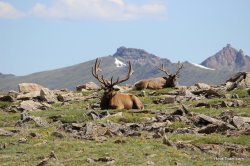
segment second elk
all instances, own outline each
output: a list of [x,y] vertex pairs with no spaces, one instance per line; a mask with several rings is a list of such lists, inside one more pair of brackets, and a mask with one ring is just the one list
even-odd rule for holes
[[132,74],[133,73],[131,64],[129,61],[129,68],[127,76],[122,79],[117,78],[117,80],[113,82],[113,76],[112,76],[110,81],[109,81],[102,76],[104,75],[101,75],[101,77],[99,72],[101,71],[100,66],[101,60],[99,61],[98,57],[95,62],[94,68],[93,66],[92,69],[92,74],[101,84],[102,88],[104,91],[104,93],[101,99],[101,103],[100,105],[101,109],[143,109],[144,107],[139,98],[134,95],[121,93],[117,93],[118,89],[114,87],[114,86],[119,84],[128,80]]
[[135,89],[139,90],[146,89],[156,89],[169,88],[167,87],[173,88],[177,86],[177,77],[178,79],[180,75],[180,71],[183,67],[183,64],[180,64],[180,62],[178,62],[176,73],[172,74],[169,73],[165,68],[163,64],[162,63],[161,67],[158,69],[164,72],[167,76],[168,77],[161,77],[151,78],[143,80],[141,80],[136,83],[135,84]]

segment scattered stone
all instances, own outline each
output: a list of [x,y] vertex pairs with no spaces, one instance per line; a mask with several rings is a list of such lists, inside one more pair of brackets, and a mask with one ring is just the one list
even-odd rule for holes
[[244,102],[241,100],[233,100],[231,101],[221,101],[223,102],[219,105],[222,107],[243,107],[244,106]]
[[41,127],[48,126],[48,125],[47,121],[43,120],[39,117],[30,116],[27,112],[26,113],[25,111],[21,113],[21,120],[18,120],[16,124],[14,125],[17,126],[23,126],[26,122],[33,121],[37,127]]
[[172,96],[167,96],[169,97],[165,97],[165,98],[153,101],[155,104],[168,104],[175,103],[176,102],[176,98]]
[[208,124],[210,125],[205,126],[198,130],[198,133],[202,133],[207,134],[215,133],[218,128],[218,125],[212,124]]
[[128,143],[124,140],[115,140],[114,143],[117,144],[123,144]]
[[54,94],[55,93],[47,88],[42,88],[40,92],[40,96],[41,100],[46,102],[50,104],[52,104],[58,101],[57,98],[58,97]]
[[42,104],[40,102],[36,102],[32,100],[26,100],[28,101],[23,101],[20,103],[19,110],[25,111],[23,110],[29,111],[41,109],[42,110],[46,109],[48,107],[46,107]]
[[0,97],[0,101],[9,102],[14,102],[16,99],[13,97],[9,95],[4,96]]
[[235,115],[232,119],[233,125],[239,129],[244,129],[246,126],[247,125],[242,117],[236,116]]
[[16,134],[14,132],[3,130],[5,129],[0,128],[0,136],[14,136]]
[[17,99],[18,100],[29,100],[38,98],[40,95],[40,91],[30,91],[32,92],[22,93],[18,94]]
[[[48,162],[52,160],[53,161],[57,161],[58,160],[55,153],[52,151],[49,156],[44,158],[37,166],[46,166],[50,163]],[[55,165],[59,165],[59,163],[54,163],[56,164],[52,164]]]
[[59,138],[62,138],[60,139],[64,138],[64,135],[62,133],[58,132],[53,132],[52,131],[51,136]]
[[112,164],[115,163],[115,159],[114,159],[110,157],[101,157],[97,159],[89,158],[87,158],[87,162],[92,163],[99,162],[103,162],[108,164]]
[[209,90],[203,90],[193,91],[192,93],[196,95],[201,95],[206,97],[207,98],[212,98],[216,97],[220,98],[221,96],[219,93],[212,89],[207,89]]
[[85,100],[86,98],[86,97],[79,93],[67,93],[65,94],[59,94],[57,98],[59,101],[64,102],[72,101],[77,100]]
[[17,142],[20,143],[27,143],[28,140],[25,138],[19,138]]
[[22,83],[18,85],[19,91],[21,93],[27,93],[35,91],[39,91],[39,93],[41,89],[44,88],[44,87],[38,84],[32,83]]
[[201,102],[203,103],[199,103],[194,107],[200,107],[211,108],[211,105],[207,103],[205,103]]
[[226,81],[225,85],[227,89],[228,90],[230,91],[236,88],[240,89],[249,88],[250,88],[250,73],[248,72],[239,72]]
[[77,91],[90,90],[97,90],[101,88],[93,82],[89,82],[81,85],[78,85],[76,88]]
[[168,145],[166,146],[176,147],[176,146],[173,142],[168,139],[166,135],[163,137],[163,144]]
[[207,84],[203,83],[196,83],[195,86],[199,89],[206,90],[211,89],[211,86]]
[[156,164],[152,161],[148,161],[147,160],[146,165],[154,165]]
[[32,132],[31,131],[30,136],[38,138],[42,136],[41,135],[37,133]]

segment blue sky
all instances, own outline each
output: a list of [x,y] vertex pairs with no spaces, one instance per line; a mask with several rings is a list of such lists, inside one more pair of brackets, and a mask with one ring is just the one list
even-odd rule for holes
[[12,0],[0,0],[0,72],[5,74],[10,73],[18,75],[24,75],[36,72],[59,68],[68,66],[94,59],[100,56],[112,55],[118,47],[122,46],[134,48],[140,48],[163,58],[167,58],[174,62],[186,60],[190,62],[199,63],[218,51],[228,43],[237,49],[243,49],[244,53],[250,55],[250,0],[139,0],[135,1],[131,0],[28,0],[24,1]]

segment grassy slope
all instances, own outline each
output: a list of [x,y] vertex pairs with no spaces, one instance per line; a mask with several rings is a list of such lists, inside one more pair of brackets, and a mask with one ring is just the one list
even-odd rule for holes
[[[66,121],[90,121],[85,115],[87,104],[96,103],[99,99],[94,99],[84,102],[72,102],[63,105],[59,104],[54,105],[50,110],[31,112],[32,115],[41,117],[52,123],[47,127],[36,128],[32,126],[26,128],[14,127],[16,121],[20,118],[18,113],[7,113],[2,110],[10,104],[8,103],[0,102],[0,127],[9,130],[20,130],[19,133],[12,137],[0,137],[0,146],[5,144],[6,148],[0,148],[0,165],[36,165],[45,157],[49,155],[52,150],[57,155],[58,161],[51,161],[50,165],[57,165],[61,164],[68,165],[94,165],[87,162],[87,158],[97,158],[107,156],[111,157],[115,159],[115,165],[146,165],[153,161],[157,165],[174,165],[177,163],[180,165],[210,165],[249,165],[250,160],[246,159],[243,161],[215,161],[212,155],[190,150],[185,151],[172,148],[162,144],[162,139],[147,139],[143,137],[132,138],[122,137],[113,137],[103,142],[92,141],[81,139],[76,139],[71,137],[66,133],[59,131],[65,135],[62,139],[51,136],[51,132],[58,131],[59,125],[48,118],[55,115],[62,115],[61,120]],[[168,134],[168,138],[173,141],[190,141],[195,144],[214,143],[221,143],[226,142],[249,146],[250,136],[236,136],[228,137],[224,135],[214,134],[204,136],[188,134]],[[142,102],[145,104],[147,109],[161,109],[170,112],[174,111],[177,105],[171,104],[153,104],[153,100],[160,97],[141,97]],[[235,91],[245,102],[247,106],[243,108],[230,108],[239,114],[250,117],[250,96],[246,95],[245,91]],[[202,113],[209,115],[214,116],[228,109],[228,108],[218,109],[201,108],[197,109],[191,108],[197,102],[186,102],[185,104],[189,106],[191,111]],[[134,122],[141,121],[143,117],[153,116],[146,114],[135,114],[129,113],[124,110],[124,115],[128,122]],[[186,127],[186,124],[177,122],[169,126],[173,128]],[[19,138],[27,138],[28,143],[17,143]],[[40,134],[40,138],[34,138],[29,134],[33,132]],[[214,103],[220,102],[221,99],[211,99],[207,102]],[[117,140],[124,140],[125,144],[117,144],[113,142]],[[167,93],[170,89],[156,91],[156,93]],[[119,122],[120,118],[114,118],[110,120]],[[97,165],[106,165],[106,163],[99,163],[98,161]],[[137,94],[141,92],[133,91],[131,93]],[[120,112],[120,110],[113,110],[110,112]],[[147,94],[152,91],[146,91]],[[229,154],[224,155],[228,157]]]

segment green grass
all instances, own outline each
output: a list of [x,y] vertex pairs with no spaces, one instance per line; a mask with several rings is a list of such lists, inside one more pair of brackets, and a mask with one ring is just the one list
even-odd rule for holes
[[[47,120],[50,124],[46,127],[36,127],[32,124],[25,127],[14,127],[15,123],[20,119],[20,113],[15,113],[5,112],[3,109],[9,106],[10,103],[0,102],[0,128],[10,131],[15,130],[19,131],[12,137],[8,137],[0,136],[0,146],[6,143],[6,148],[0,150],[0,165],[36,165],[41,161],[43,157],[47,157],[53,150],[57,156],[58,161],[50,161],[49,165],[70,165],[74,166],[83,165],[108,165],[105,163],[88,163],[86,158],[111,157],[115,159],[114,165],[128,166],[133,165],[146,165],[152,161],[155,165],[183,165],[191,166],[196,165],[249,165],[250,160],[246,159],[242,161],[214,161],[214,155],[197,151],[193,151],[190,149],[184,150],[182,149],[178,150],[163,144],[161,138],[155,139],[148,139],[144,137],[144,132],[141,137],[112,137],[103,142],[85,140],[73,138],[69,133],[59,130],[60,124],[54,122],[49,118],[52,116],[60,116],[59,119],[65,122],[80,122],[93,121],[90,117],[86,116],[87,109],[90,105],[95,104],[101,100],[97,98],[86,101],[71,101],[73,102],[55,104],[47,110],[30,112],[30,114]],[[185,141],[195,145],[218,143],[221,144],[225,142],[240,145],[249,146],[250,137],[245,135],[227,137],[226,135],[218,134],[201,135],[189,134],[167,134],[167,136],[172,142]],[[240,100],[244,100],[245,106],[241,108],[224,108],[220,109],[210,108],[193,108],[198,102],[207,102],[211,105],[221,103],[224,99],[212,99],[197,101],[190,101],[184,102],[190,112],[206,114],[214,117],[227,110],[232,110],[238,115],[250,117],[250,95],[246,96],[245,91],[237,90],[236,93],[240,96]],[[149,96],[153,91],[149,90],[145,91],[146,97],[139,97],[142,102],[145,106],[145,109],[160,110],[170,113],[174,111],[179,107],[179,103],[169,104],[154,104],[153,101],[164,97],[163,95],[168,93],[174,89],[170,89],[157,90],[153,93],[160,96]],[[109,110],[110,115],[122,112],[122,117],[118,116],[111,116],[95,122],[104,122],[108,120],[118,123],[126,123],[141,122],[147,117],[153,117],[153,114],[135,113],[130,113],[133,111],[121,110]],[[173,129],[191,127],[190,125],[183,122],[173,122],[168,127]],[[58,138],[50,135],[54,130],[64,134],[64,138]],[[28,138],[28,143],[17,143],[19,138]],[[40,137],[32,137],[29,133],[38,133]],[[130,91],[129,93],[139,95],[141,91]],[[126,143],[119,144],[115,143],[116,140],[122,140]],[[94,92],[83,92],[85,96]],[[226,152],[222,157],[229,157]],[[99,113],[104,110],[94,110]],[[98,91],[100,97],[102,92]]]

